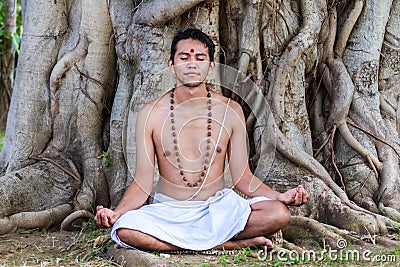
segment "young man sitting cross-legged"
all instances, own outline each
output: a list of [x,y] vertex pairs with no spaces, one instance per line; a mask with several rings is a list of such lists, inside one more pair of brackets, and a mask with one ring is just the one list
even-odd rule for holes
[[[213,248],[235,249],[252,245],[272,247],[272,243],[268,238],[288,223],[290,215],[287,205],[299,206],[307,202],[309,195],[301,185],[284,193],[280,193],[270,188],[253,175],[249,169],[247,156],[245,120],[242,110],[239,104],[212,90],[205,80],[214,67],[214,42],[204,33],[195,29],[188,29],[177,34],[171,45],[171,57],[167,64],[176,77],[177,83],[176,87],[152,102],[145,105],[138,114],[136,130],[136,168],[134,178],[117,207],[113,210],[99,206],[95,218],[96,224],[100,227],[112,227],[111,237],[123,247],[132,247],[149,250],[205,250]],[[226,154],[227,154],[234,187],[249,198],[244,199],[231,189],[225,188],[223,176]],[[155,156],[157,159],[160,175],[153,204],[144,205],[153,187]]]

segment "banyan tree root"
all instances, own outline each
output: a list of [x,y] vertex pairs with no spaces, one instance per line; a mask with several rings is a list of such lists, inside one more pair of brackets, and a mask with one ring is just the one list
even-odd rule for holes
[[114,261],[123,266],[129,267],[132,266],[141,266],[156,267],[154,266],[160,267],[169,266],[166,261],[150,253],[134,249],[117,248],[116,245],[109,247],[107,251],[108,256],[112,257]]
[[[304,217],[292,216],[290,220],[288,225],[283,229],[284,238],[296,244],[301,242],[305,240],[317,240],[323,237],[326,242],[332,247],[336,247],[338,240],[342,239],[343,237],[350,238],[355,242],[355,238],[347,234],[347,231],[338,229],[335,231],[332,227],[330,228],[325,227],[325,225],[313,219],[308,218]],[[303,229],[307,229],[306,231]]]
[[300,244],[306,240],[322,241],[321,237],[326,244],[333,248],[338,248],[343,249],[342,242],[346,241],[358,245],[365,245],[366,242],[373,244],[376,249],[382,249],[395,248],[400,245],[400,241],[391,239],[386,235],[381,235],[375,232],[366,230],[365,234],[358,233],[355,231],[344,230],[330,225],[321,223],[313,219],[304,217],[292,216],[288,225],[283,230],[283,235],[285,239],[284,243],[284,247],[290,250],[295,250],[299,252],[299,248],[293,247],[293,244],[286,241],[286,239],[296,244]]
[[365,234],[365,233],[372,232],[383,235],[388,234],[387,226],[396,225],[397,223],[384,216],[360,209],[356,210],[345,204],[340,198],[336,197],[329,191],[324,191],[319,197],[314,218],[321,222],[335,226],[339,228],[357,232]]
[[140,4],[137,11],[134,16],[133,19],[136,24],[155,26],[162,26],[168,21],[182,14],[193,7],[202,2],[204,0],[173,0],[169,1],[145,1]]
[[71,204],[63,204],[53,208],[42,211],[34,212],[23,212],[19,213],[0,219],[0,235],[2,235],[15,231],[19,229],[33,229],[37,228],[48,229],[55,225],[59,225],[64,219],[68,214],[70,214],[73,208]]
[[78,44],[74,50],[68,53],[64,54],[54,67],[51,74],[50,79],[51,106],[51,116],[52,121],[51,125],[53,126],[55,116],[58,114],[59,108],[59,102],[57,98],[57,92],[60,88],[63,75],[74,66],[74,64],[81,60],[83,60],[87,54],[88,44],[87,36],[85,34],[81,34],[79,40]]
[[93,214],[85,210],[79,210],[72,213],[66,217],[63,221],[61,225],[61,229],[63,230],[70,231],[76,230],[81,228],[82,221],[86,221],[94,218]]

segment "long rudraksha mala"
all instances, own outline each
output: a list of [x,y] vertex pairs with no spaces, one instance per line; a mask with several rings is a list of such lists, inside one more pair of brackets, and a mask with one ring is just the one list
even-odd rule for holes
[[181,176],[186,185],[190,187],[194,187],[198,186],[202,182],[205,177],[207,168],[209,167],[210,159],[209,160],[210,155],[212,130],[211,122],[212,124],[212,105],[211,94],[210,90],[208,86],[206,86],[207,94],[207,111],[208,109],[207,118],[207,133],[206,135],[207,139],[207,143],[204,164],[201,171],[200,176],[194,183],[189,182],[187,178],[185,177],[185,173],[182,166],[182,161],[180,157],[180,153],[178,143],[175,123],[174,104],[174,98],[175,88],[172,89],[170,95],[170,112],[171,132],[173,139],[173,148],[175,152],[176,160],[178,169]]

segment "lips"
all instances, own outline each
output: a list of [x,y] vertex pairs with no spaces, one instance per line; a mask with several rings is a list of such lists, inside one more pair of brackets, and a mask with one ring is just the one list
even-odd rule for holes
[[186,72],[188,73],[184,73],[184,75],[193,76],[199,76],[200,74],[201,73],[193,72]]

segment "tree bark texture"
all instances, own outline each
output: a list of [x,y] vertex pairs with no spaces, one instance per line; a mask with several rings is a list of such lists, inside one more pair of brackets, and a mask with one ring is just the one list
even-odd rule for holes
[[0,130],[4,130],[6,124],[8,111],[11,99],[14,77],[15,56],[16,48],[12,38],[10,38],[12,34],[15,34],[17,29],[17,2],[13,0],[5,0],[3,4],[4,6],[4,16],[5,14],[4,23],[4,30],[2,43],[4,54],[0,55],[0,68],[1,66],[0,75]]
[[[250,165],[256,175],[278,191],[285,191],[301,182],[312,195],[307,205],[291,210],[295,216],[286,233],[289,238],[298,225],[309,225],[315,231],[333,236],[345,233],[338,228],[364,233],[368,232],[387,233],[399,218],[399,88],[400,5],[398,1],[253,0],[117,1],[40,1],[24,4],[25,27],[15,86],[8,119],[5,144],[0,156],[0,165],[3,169],[0,186],[4,193],[0,195],[0,221],[10,229],[27,228],[13,216],[30,212],[29,216],[44,216],[43,212],[54,212],[60,216],[54,223],[81,216],[79,211],[90,211],[98,204],[115,207],[133,178],[136,155],[134,141],[136,117],[142,105],[162,95],[174,86],[174,80],[166,69],[171,40],[177,31],[190,27],[198,28],[208,33],[217,45],[217,60],[224,66],[209,80],[220,86],[221,92],[241,103],[245,112],[249,139]],[[20,189],[33,183],[40,184],[47,194],[35,190],[28,199],[20,199],[16,191],[6,189],[16,183]],[[227,75],[226,66],[236,70],[236,75]],[[327,228],[318,223],[330,224]],[[42,227],[51,227],[43,222]]]

